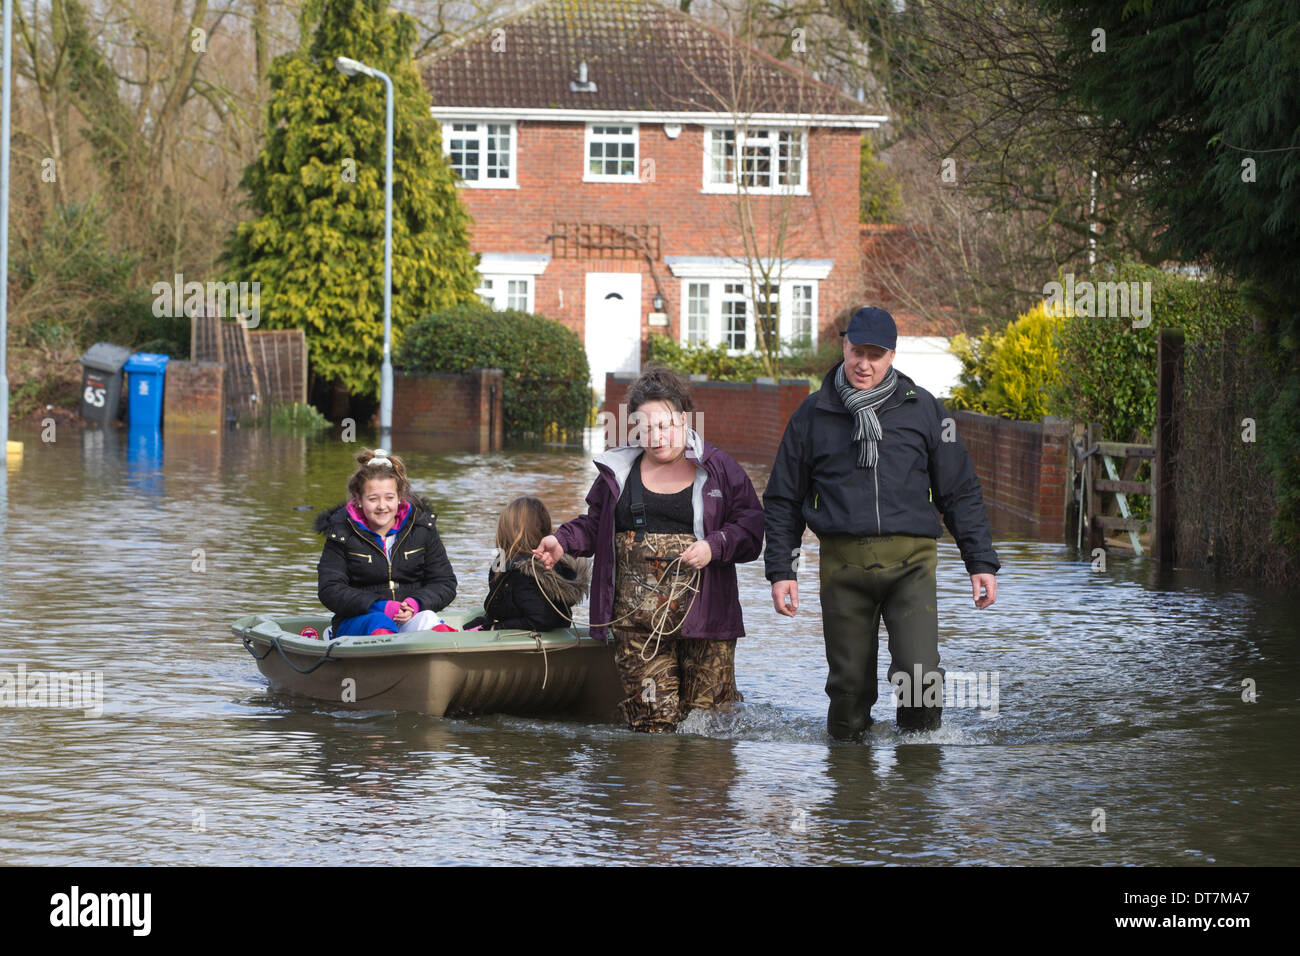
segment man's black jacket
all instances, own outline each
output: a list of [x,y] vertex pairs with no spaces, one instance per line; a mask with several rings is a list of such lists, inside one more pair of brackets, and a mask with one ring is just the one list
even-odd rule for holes
[[852,438],[856,419],[845,407],[835,386],[836,365],[824,378],[821,389],[803,401],[788,423],[763,496],[766,534],[765,571],[768,581],[793,580],[792,559],[806,526],[818,535],[839,533],[862,537],[897,534],[940,537],[940,512],[961,552],[968,573],[996,573],[1000,567],[973,464],[942,404],[900,371],[895,391],[876,412],[883,431],[877,468],[858,468],[858,447]]

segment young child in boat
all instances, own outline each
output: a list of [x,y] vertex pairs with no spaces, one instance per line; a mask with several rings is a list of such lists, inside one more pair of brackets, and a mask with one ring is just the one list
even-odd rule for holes
[[426,502],[412,492],[402,460],[380,449],[363,449],[356,457],[359,466],[347,483],[349,500],[317,515],[315,530],[326,537],[318,568],[318,593],[321,603],[334,613],[329,636],[379,634],[432,629],[440,623],[437,613],[455,598],[457,581],[435,525],[435,516]]
[[552,532],[552,521],[548,510],[540,499],[526,496],[515,499],[501,513],[496,534],[497,555],[489,574],[489,594],[484,603],[485,614],[467,623],[467,629],[479,626],[486,630],[518,629],[544,631],[567,628],[572,620],[572,608],[587,596],[590,586],[590,567],[587,559],[564,556],[550,570],[533,558],[532,552],[544,537]]

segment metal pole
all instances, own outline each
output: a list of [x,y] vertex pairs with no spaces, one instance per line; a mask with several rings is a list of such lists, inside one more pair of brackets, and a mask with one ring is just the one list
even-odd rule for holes
[[393,401],[393,375],[391,359],[391,283],[392,261],[392,213],[394,90],[391,78],[384,72],[347,57],[336,57],[334,66],[346,76],[364,75],[381,79],[386,88],[385,218],[384,275],[384,342],[381,375],[380,445],[391,450],[392,407]]
[[374,74],[384,81],[386,88],[386,152],[385,175],[384,322],[383,361],[381,375],[381,441],[384,448],[390,448],[391,442],[393,391],[393,373],[391,361],[391,283],[392,261],[392,209],[394,92],[391,77],[375,69]]
[[12,0],[4,0],[3,17],[3,64],[2,73],[3,91],[0,95],[0,448],[4,448],[7,466],[9,400],[9,381],[7,377],[7,308],[8,260],[9,164],[12,61]]

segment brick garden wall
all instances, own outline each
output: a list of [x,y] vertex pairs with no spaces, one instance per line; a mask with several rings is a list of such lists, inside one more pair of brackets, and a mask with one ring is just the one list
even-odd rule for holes
[[479,369],[463,374],[413,375],[397,373],[394,377],[393,431],[404,435],[452,441],[461,447],[482,452],[500,450],[503,439],[503,372],[498,369]]
[[166,369],[163,413],[165,426],[201,429],[222,429],[224,421],[224,364],[213,362],[170,361]]
[[[799,405],[809,394],[809,383],[804,379],[760,380],[741,383],[707,381],[692,377],[691,390],[695,406],[695,416],[692,424],[706,441],[736,457],[773,461],[788,420]],[[610,414],[618,435],[625,436],[630,429],[619,418],[619,410],[634,377],[610,374],[606,378],[604,411]]]
[[972,457],[992,526],[995,531],[1050,541],[1064,541],[1068,495],[1068,423],[1051,420],[1040,422],[1021,422],[965,411],[951,412],[962,441]]

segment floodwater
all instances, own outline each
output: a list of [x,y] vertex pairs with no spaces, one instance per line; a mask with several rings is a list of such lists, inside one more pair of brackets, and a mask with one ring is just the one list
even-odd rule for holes
[[[1296,714],[1300,669],[1298,598],[1187,572],[1159,576],[1147,561],[1114,558],[1100,571],[1062,546],[1002,539],[998,604],[977,613],[953,543],[940,542],[940,650],[947,670],[978,675],[983,693],[946,709],[940,732],[901,739],[894,730],[884,650],[875,725],[864,744],[831,743],[824,733],[825,672],[816,593],[817,542],[808,535],[803,609],[793,622],[773,613],[760,561],[739,568],[746,629],[735,663],[746,704],[727,716],[693,714],[677,736],[638,736],[616,726],[502,716],[443,720],[410,713],[343,711],[274,694],[228,626],[242,614],[316,612],[314,511],[340,501],[356,444],[259,432],[165,437],[61,429],[51,444],[25,432],[26,459],[9,473],[0,555],[0,672],[102,671],[102,715],[46,706],[0,709],[0,864],[322,864],[559,863],[1279,865],[1300,863]],[[547,448],[490,454],[409,453],[416,489],[432,501],[461,585],[458,607],[484,598],[496,511],[517,494],[541,495],[559,521],[579,513],[595,470],[582,450]],[[767,466],[746,465],[761,492]]]

